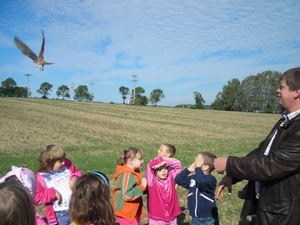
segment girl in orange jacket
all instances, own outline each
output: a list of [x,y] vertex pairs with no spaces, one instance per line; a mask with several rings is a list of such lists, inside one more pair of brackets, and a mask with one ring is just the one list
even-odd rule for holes
[[141,221],[140,219],[143,215],[144,211],[142,199],[142,195],[146,189],[147,183],[146,178],[141,178],[140,169],[143,162],[141,150],[134,148],[129,148],[124,151],[124,155],[118,158],[116,169],[115,176],[114,174],[115,183],[113,191],[113,205],[115,214],[119,224],[122,225],[141,225]]

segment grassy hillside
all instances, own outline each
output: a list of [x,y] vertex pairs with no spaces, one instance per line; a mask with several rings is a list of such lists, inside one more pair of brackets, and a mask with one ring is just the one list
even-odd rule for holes
[[[37,158],[42,147],[47,144],[56,143],[63,146],[69,158],[83,171],[99,170],[105,172],[111,179],[114,172],[116,159],[122,154],[123,149],[131,146],[139,148],[143,151],[145,162],[143,166],[144,171],[147,162],[156,155],[156,151],[161,143],[166,142],[173,143],[177,147],[176,157],[181,160],[184,167],[189,166],[197,153],[205,150],[210,151],[219,156],[234,155],[243,155],[257,146],[260,141],[264,138],[280,115],[272,114],[263,114],[186,109],[165,107],[141,107],[128,105],[93,103],[82,103],[69,101],[33,99],[0,98],[0,143],[0,176],[9,170],[11,165],[24,166],[36,171],[37,165]],[[239,184],[234,187],[232,196],[227,196],[218,203],[221,224],[225,225],[236,224],[242,202],[236,196],[237,191],[243,186]],[[186,203],[186,191],[179,187],[180,201],[183,208]],[[186,216],[183,222],[188,222],[190,217]],[[222,175],[215,174],[219,180]]]

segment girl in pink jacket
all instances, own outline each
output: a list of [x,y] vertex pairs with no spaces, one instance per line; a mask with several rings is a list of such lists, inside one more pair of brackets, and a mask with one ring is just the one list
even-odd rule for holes
[[81,175],[81,171],[76,168],[69,159],[66,159],[64,150],[60,146],[53,144],[46,146],[44,150],[40,153],[39,162],[39,167],[38,172],[36,175],[36,192],[34,198],[35,204],[40,205],[45,205],[45,211],[49,225],[70,225],[70,218],[68,214],[69,203],[72,192],[72,190],[75,186],[75,182]]
[[159,156],[150,161],[147,166],[147,172],[148,194],[148,211],[149,225],[177,225],[177,217],[182,213],[179,206],[175,183],[175,177],[180,171],[181,166],[181,162],[175,158],[171,158],[163,157],[161,153],[166,151],[165,147],[169,147],[169,144],[163,144],[160,148],[158,152]]

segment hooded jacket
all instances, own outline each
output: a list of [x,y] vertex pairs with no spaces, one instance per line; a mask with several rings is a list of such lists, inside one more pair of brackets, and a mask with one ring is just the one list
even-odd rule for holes
[[139,218],[143,216],[144,212],[142,197],[143,193],[146,189],[141,183],[141,175],[139,171],[136,171],[125,165],[117,165],[115,174],[114,175],[115,183],[113,191],[113,203],[114,211],[116,216],[121,217],[132,222],[135,218]]
[[[300,113],[297,116],[286,122],[283,126],[279,126],[281,120],[275,125],[265,140],[260,143],[259,147],[244,157],[228,157],[226,168],[227,175],[235,179],[246,179],[251,182],[256,181],[260,181],[260,193],[258,201],[258,207],[256,211],[256,225],[300,225],[300,137]],[[264,154],[268,144],[269,144],[274,132],[278,127],[278,130],[268,154]]]

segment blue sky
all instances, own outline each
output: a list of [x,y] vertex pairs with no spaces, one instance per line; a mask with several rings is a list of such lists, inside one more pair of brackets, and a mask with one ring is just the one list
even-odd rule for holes
[[[168,0],[36,0],[0,0],[0,82],[11,76],[19,86],[27,87],[27,73],[31,74],[30,79],[30,87],[33,97],[40,97],[36,91],[42,82],[48,82],[54,85],[50,98],[56,98],[55,92],[60,85],[64,84],[74,89],[79,85],[87,85],[97,101],[122,103],[119,86],[133,88],[132,75],[137,75],[136,85],[144,88],[148,97],[153,89],[161,88],[166,96],[157,105],[173,106],[185,103],[194,104],[193,92],[197,91],[202,94],[207,104],[211,104],[227,82],[235,77],[241,79],[268,70],[283,72],[292,67],[300,66],[300,0],[255,0],[251,1],[241,0],[190,0],[184,1]],[[43,72],[27,57],[18,50],[13,41],[16,35],[38,55],[41,43],[41,30],[44,30],[46,39],[44,58],[55,64],[46,66]]]

